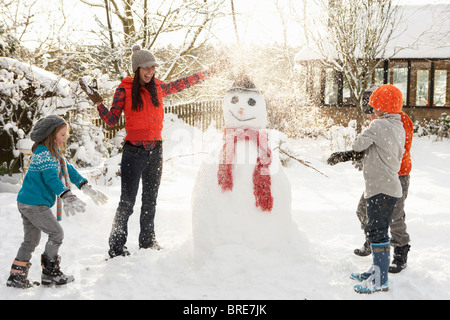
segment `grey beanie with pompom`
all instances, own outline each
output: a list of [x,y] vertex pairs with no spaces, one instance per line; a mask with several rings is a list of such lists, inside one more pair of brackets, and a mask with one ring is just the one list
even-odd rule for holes
[[147,67],[155,65],[155,66],[159,66],[159,64],[156,60],[154,55],[149,51],[144,49],[142,49],[140,45],[135,45],[132,49],[133,53],[131,58],[132,62],[132,68],[134,73],[136,73],[137,69],[140,67],[144,68]]
[[62,125],[66,124],[65,120],[59,116],[55,115],[51,115],[46,117],[39,120],[34,127],[30,135],[31,140],[38,143],[43,141],[57,128]]

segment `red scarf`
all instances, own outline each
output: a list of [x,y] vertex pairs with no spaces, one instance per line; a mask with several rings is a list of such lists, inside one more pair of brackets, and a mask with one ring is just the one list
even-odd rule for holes
[[218,183],[222,188],[223,192],[233,190],[233,185],[232,168],[234,160],[236,142],[240,140],[247,140],[256,141],[258,148],[258,154],[257,163],[253,174],[254,192],[257,207],[261,207],[263,211],[271,211],[273,207],[273,198],[271,192],[271,179],[269,167],[272,161],[272,153],[268,146],[268,132],[264,130],[238,129],[224,129],[224,144],[220,156],[219,170],[217,175],[218,179]]

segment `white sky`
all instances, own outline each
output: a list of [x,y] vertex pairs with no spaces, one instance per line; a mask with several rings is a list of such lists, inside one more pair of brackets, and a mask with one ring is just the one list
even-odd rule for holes
[[[274,0],[234,0],[236,12],[239,13],[238,20],[238,29],[241,42],[245,44],[253,42],[258,44],[273,43],[275,42],[282,43],[283,39],[280,16],[274,4]],[[74,30],[65,30],[61,35],[61,40],[69,35],[71,41],[77,41],[81,39],[88,41],[92,36],[89,30],[96,27],[97,23],[93,17],[97,13],[103,23],[106,23],[103,9],[90,8],[78,0],[64,0],[64,6],[68,21],[67,25],[72,26]],[[235,34],[231,17],[227,17],[221,21],[215,32],[221,41],[227,43],[232,43],[236,41]],[[33,40],[46,30],[53,25],[58,25],[62,18],[60,17],[46,20],[41,28],[34,25],[32,30],[28,33],[24,39],[31,41],[27,45],[32,46]],[[288,27],[288,39],[290,45],[301,45],[302,41],[302,35],[296,21],[295,23],[291,18]],[[299,16],[290,9],[289,3],[298,1],[299,4],[303,0],[278,0],[282,7],[284,14],[287,18],[297,17]],[[443,3],[450,3],[450,0],[398,0],[399,3],[408,4]],[[56,0],[47,0],[42,2],[40,9],[49,12],[54,11],[58,5]],[[231,6],[226,4],[225,9],[231,11]],[[90,0],[94,2],[103,1],[97,0]]]

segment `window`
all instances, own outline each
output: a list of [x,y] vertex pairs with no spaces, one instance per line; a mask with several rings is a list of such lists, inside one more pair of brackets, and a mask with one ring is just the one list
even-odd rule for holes
[[449,77],[450,65],[450,61],[439,61],[435,63],[434,78],[434,87],[433,96],[434,94],[433,105],[436,106],[443,106],[450,107],[450,99],[449,95],[450,95]]
[[410,94],[410,106],[429,106],[430,92],[430,80],[431,66],[431,62],[417,61],[412,61],[411,64]]
[[382,67],[377,67],[376,69],[375,67],[373,83],[374,84],[379,86],[383,85],[384,81],[384,68]]
[[434,105],[437,106],[444,106],[446,103],[446,93],[447,79],[447,75],[448,71],[446,70],[435,70],[435,74],[434,83],[435,84],[434,91]]
[[321,99],[321,84],[322,68],[318,67],[313,67],[313,85],[312,87],[313,91],[311,96],[313,100],[317,103],[320,103]]
[[296,65],[296,69],[298,74],[297,83],[298,86],[297,89],[300,93],[298,94],[305,95],[312,91],[311,90],[308,85],[312,82],[309,80],[310,74],[309,69],[307,66],[301,65]]
[[[450,59],[445,60],[431,59],[405,59],[403,60],[378,61],[374,69],[371,79],[371,83],[379,86],[386,82],[386,83],[394,85],[400,89],[403,95],[403,106],[414,107],[450,107]],[[356,105],[351,96],[351,92],[343,74],[331,68],[325,68],[324,65],[316,61],[311,61],[297,67],[299,78],[299,85],[302,89],[297,93],[306,97],[316,104],[344,106]]]
[[403,105],[406,105],[407,98],[408,78],[408,63],[404,61],[390,61],[389,64],[389,72],[388,83],[393,85],[400,89],[403,95]]
[[337,105],[338,103],[338,88],[337,73],[334,69],[328,68],[326,71],[325,95],[325,99],[324,103],[327,105]]
[[418,70],[417,73],[417,80],[416,89],[416,95],[415,99],[416,101],[415,105],[421,106],[425,105],[428,106],[429,104],[429,73],[431,73],[427,70]]
[[344,81],[343,92],[343,104],[346,105],[350,105],[354,104],[354,101],[351,96],[350,88],[347,82],[348,81]]

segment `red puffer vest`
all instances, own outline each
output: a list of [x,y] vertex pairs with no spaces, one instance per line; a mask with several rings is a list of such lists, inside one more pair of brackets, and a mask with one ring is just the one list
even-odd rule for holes
[[162,102],[163,95],[161,85],[163,82],[155,78],[159,107],[155,107],[152,102],[150,93],[145,88],[141,88],[141,94],[143,102],[143,109],[140,111],[132,111],[132,90],[133,78],[129,77],[126,77],[119,86],[125,89],[126,95],[124,110],[125,118],[126,122],[125,127],[127,134],[124,141],[148,141],[163,140],[161,135],[163,127],[164,113],[163,100]]

